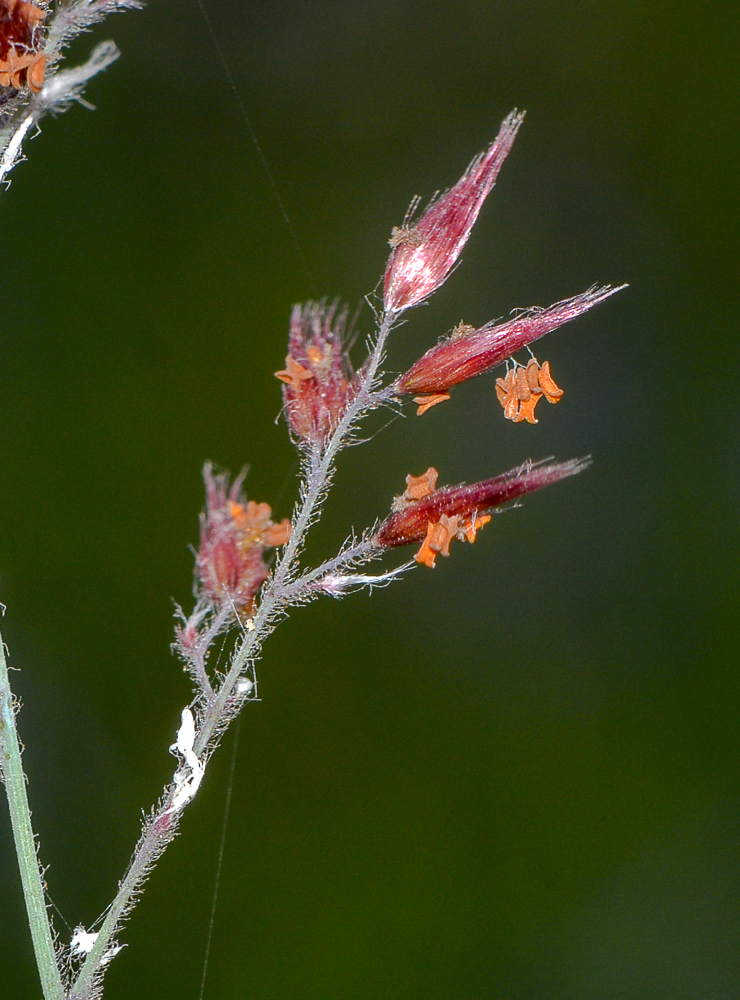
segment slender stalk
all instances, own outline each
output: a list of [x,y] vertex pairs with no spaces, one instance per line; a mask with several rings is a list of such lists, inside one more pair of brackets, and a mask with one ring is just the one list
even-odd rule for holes
[[193,676],[198,686],[208,700],[212,700],[215,696],[210,680],[207,673],[203,654],[201,650],[197,650],[189,656],[189,661],[192,666]]
[[[300,553],[306,533],[315,519],[316,511],[331,478],[336,457],[359,418],[377,402],[373,389],[384,354],[386,340],[396,317],[395,313],[386,313],[381,321],[376,342],[363,373],[359,389],[324,448],[313,455],[303,498],[294,521],[291,536],[252,620],[253,630],[246,634],[215,697],[207,704],[194,745],[194,753],[200,760],[205,752],[213,752],[220,731],[229,717],[229,704],[244,667],[269,633],[271,624],[286,602],[290,591],[288,583]],[[179,814],[171,811],[174,787],[170,786],[154,816],[147,826],[113,902],[108,910],[93,947],[87,957],[69,994],[69,1000],[85,1000],[106,963],[104,958],[120,925],[148,873],[171,839],[179,820]]]
[[215,695],[206,667],[206,658],[207,652],[212,642],[223,630],[224,625],[233,612],[229,605],[224,605],[213,618],[208,628],[203,634],[196,648],[191,650],[182,649],[182,654],[189,665],[189,671],[198,688],[203,694],[208,702],[214,701]]
[[[138,846],[129,868],[119,887],[118,892],[106,915],[95,942],[70,991],[68,1000],[81,1000],[89,996],[89,992],[106,964],[106,954],[119,924],[132,904],[132,899],[155,862],[176,832],[178,817],[174,813],[164,816],[166,809],[161,809],[154,821],[149,824]],[[161,829],[164,820],[169,820],[166,830]]]
[[22,766],[20,747],[15,724],[15,714],[6,661],[4,644],[0,635],[0,753],[2,757],[0,764],[5,784],[16,851],[33,945],[45,1000],[64,1000],[64,989],[57,963],[51,928],[46,907],[42,877],[38,861],[26,789],[26,781]]
[[302,575],[292,583],[286,585],[283,591],[283,596],[286,601],[291,601],[299,599],[321,580],[325,576],[367,561],[383,553],[373,538],[364,540],[342,552]]

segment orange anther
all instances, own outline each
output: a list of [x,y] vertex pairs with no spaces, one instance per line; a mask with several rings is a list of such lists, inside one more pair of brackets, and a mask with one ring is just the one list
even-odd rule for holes
[[441,393],[431,395],[414,397],[414,402],[418,405],[417,416],[421,416],[430,408],[442,402],[450,399],[450,393]]
[[504,415],[506,419],[516,421],[519,410],[519,399],[515,388],[512,388],[512,390],[507,397],[504,406]]
[[517,367],[515,374],[515,378],[517,395],[520,401],[525,402],[529,400],[531,396],[531,389],[528,381],[526,368],[522,367]]
[[26,77],[28,85],[32,92],[36,93],[40,92],[43,86],[45,74],[46,57],[40,52],[29,66],[26,73]]
[[542,392],[539,382],[539,367],[538,363],[535,359],[531,359],[527,366],[526,370],[527,382],[532,392],[538,393]]
[[473,544],[477,536],[477,532],[484,526],[492,520],[490,515],[476,516],[467,521],[461,523],[458,532],[458,539],[462,535],[469,543]]
[[438,476],[438,471],[433,467],[429,467],[423,475],[415,477],[410,474],[406,476],[407,487],[402,499],[409,501],[414,501],[419,500],[431,494],[435,489]]
[[540,368],[539,377],[539,382],[544,394],[549,402],[554,404],[558,402],[563,395],[563,390],[559,388],[552,378],[550,371],[550,365],[547,360]]
[[286,370],[279,371],[274,373],[277,378],[295,388],[299,387],[302,381],[314,378],[313,373],[309,371],[303,366],[289,355],[286,358]]
[[435,523],[429,522],[426,536],[421,548],[414,558],[417,562],[422,563],[430,568],[434,568],[437,553],[449,557],[449,545],[452,539],[456,537],[460,518],[456,515],[452,517],[442,514],[439,521]]
[[[435,563],[437,552],[431,549],[428,543],[429,534],[428,534],[422,545],[421,549],[417,553],[414,558],[419,563],[425,565],[429,568],[435,568]],[[431,532],[434,526],[430,522],[428,532]]]
[[262,533],[262,537],[267,545],[274,547],[285,545],[289,541],[291,533],[291,524],[289,520],[285,519],[279,524],[273,524],[267,527]]
[[534,411],[537,404],[542,397],[542,393],[538,394],[531,394],[529,399],[521,402],[518,414],[514,419],[515,422],[519,422],[526,421],[532,424],[538,423],[538,419],[534,416]]

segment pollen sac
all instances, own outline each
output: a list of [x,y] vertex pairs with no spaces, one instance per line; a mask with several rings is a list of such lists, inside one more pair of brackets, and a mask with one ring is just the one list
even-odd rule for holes
[[335,430],[358,386],[349,361],[346,339],[348,310],[346,306],[340,310],[338,300],[329,305],[323,302],[294,306],[290,323],[289,346],[285,369],[274,373],[283,383],[284,406],[290,431],[294,438],[312,446],[319,445]]
[[469,237],[484,201],[492,188],[502,165],[511,148],[524,116],[513,111],[502,124],[497,137],[487,151],[476,158],[455,186],[434,200],[414,223],[412,217],[419,200],[414,199],[402,227],[394,227],[389,242],[392,250],[384,276],[384,305],[387,312],[400,312],[425,300],[447,279]]
[[257,592],[271,572],[264,558],[267,550],[286,543],[290,536],[290,521],[284,520],[278,524],[272,522],[270,505],[247,500],[242,491],[244,472],[230,486],[228,474],[214,474],[209,463],[203,469],[206,489],[206,510],[201,514],[200,543],[195,569],[198,588],[215,606],[229,600],[237,610],[251,609]]

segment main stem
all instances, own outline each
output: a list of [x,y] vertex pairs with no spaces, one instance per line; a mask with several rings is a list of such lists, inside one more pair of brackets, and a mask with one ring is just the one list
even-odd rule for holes
[[0,636],[0,752],[2,756],[0,767],[5,784],[16,851],[33,945],[45,1000],[64,1000],[64,989],[57,964],[51,929],[48,917],[26,790],[26,781],[22,766],[20,747],[15,724],[15,714],[2,636]]
[[[208,703],[194,746],[195,753],[200,758],[212,743],[214,735],[226,714],[227,705],[245,665],[258,647],[274,614],[286,601],[286,585],[331,474],[336,457],[347,436],[363,412],[373,404],[373,388],[384,353],[385,344],[396,316],[387,312],[382,318],[376,342],[362,377],[360,388],[322,452],[319,460],[309,477],[304,498],[294,523],[290,539],[257,611],[252,620],[254,629],[246,635],[215,698]],[[130,909],[131,901],[157,856],[165,848],[157,832],[157,822],[171,805],[170,793],[144,836],[115,898],[108,911],[92,950],[86,960],[70,993],[70,997],[79,1000],[85,997],[101,966],[101,961],[125,913]]]

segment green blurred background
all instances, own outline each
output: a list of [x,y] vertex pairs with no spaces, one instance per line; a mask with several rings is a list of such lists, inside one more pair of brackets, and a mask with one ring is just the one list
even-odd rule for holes
[[[540,407],[538,427],[505,423],[489,376],[455,390],[451,404],[389,426],[366,447],[345,454],[336,491],[310,551],[318,559],[383,512],[407,475],[435,464],[444,483],[487,477],[530,457],[594,455],[593,468],[496,519],[476,544],[384,591],[302,609],[269,640],[259,676],[262,700],[243,715],[206,999],[393,1000],[726,1000],[740,996],[740,686],[738,667],[738,433],[736,429],[739,13],[730,2],[485,2],[481,0],[344,3],[203,0],[309,265],[296,253],[195,0],[119,16],[76,44],[70,57],[81,61],[96,39],[115,37],[124,55],[86,94],[97,107],[46,121],[0,202],[4,252],[0,341],[0,596],[8,608],[3,627],[24,708],[20,720],[34,816],[53,900],[70,925],[91,923],[109,901],[138,834],[140,810],[152,802],[174,766],[167,752],[190,688],[170,651],[172,598],[187,605],[205,458],[235,471],[249,462],[248,494],[286,517],[295,498],[295,455],[276,416],[290,304],[326,293],[356,302],[375,286],[410,198],[452,184],[515,105],[529,114],[455,276],[395,337],[389,365],[399,371],[462,317],[471,324],[578,293],[594,282],[630,282],[631,289],[551,337],[538,350],[567,394],[558,408]],[[109,972],[106,998],[198,998],[232,742],[229,735],[123,937],[129,946]],[[39,996],[5,812],[0,821],[0,990],[10,1000]]]

